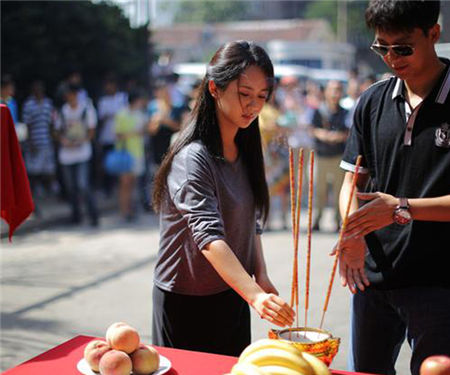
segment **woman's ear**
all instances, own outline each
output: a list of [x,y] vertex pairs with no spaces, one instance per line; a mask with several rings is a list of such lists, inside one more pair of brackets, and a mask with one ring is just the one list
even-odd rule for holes
[[214,81],[213,80],[209,80],[208,83],[208,89],[210,93],[213,98],[217,99],[218,95],[218,92],[217,87]]

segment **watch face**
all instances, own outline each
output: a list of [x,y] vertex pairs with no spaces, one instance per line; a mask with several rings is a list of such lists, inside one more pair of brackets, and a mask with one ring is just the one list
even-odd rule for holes
[[406,209],[402,208],[399,208],[395,210],[394,215],[394,220],[397,224],[404,225],[409,223],[412,219],[410,212]]

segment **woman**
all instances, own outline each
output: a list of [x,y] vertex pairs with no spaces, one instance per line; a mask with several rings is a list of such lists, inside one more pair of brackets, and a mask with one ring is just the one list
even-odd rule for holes
[[267,274],[260,241],[261,228],[257,220],[257,212],[263,220],[268,216],[269,196],[265,178],[260,136],[257,116],[270,96],[273,83],[273,66],[265,51],[252,43],[241,41],[226,44],[217,51],[208,65],[192,115],[192,120],[181,132],[162,164],[155,178],[154,207],[160,214],[161,236],[153,290],[153,344],[237,356],[251,342],[249,304],[261,317],[279,326],[292,325],[295,312],[278,295]]
[[119,181],[120,181],[119,190],[119,202],[120,212],[124,220],[128,222],[133,222],[136,218],[136,211],[133,202],[133,195],[136,183],[136,179],[144,173],[144,143],[143,136],[146,130],[148,120],[143,110],[146,104],[146,94],[142,91],[137,90],[130,92],[128,97],[129,105],[116,114],[115,119],[116,149],[120,149],[124,148],[133,156],[133,166],[130,171],[120,174]]

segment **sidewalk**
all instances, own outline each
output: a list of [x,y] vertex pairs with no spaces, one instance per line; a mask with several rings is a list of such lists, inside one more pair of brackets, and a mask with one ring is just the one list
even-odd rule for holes
[[[15,230],[14,235],[21,235],[33,231],[48,228],[56,224],[69,224],[70,218],[70,204],[56,195],[33,199],[39,210],[39,214],[34,212]],[[98,209],[100,214],[100,220],[103,213],[113,210],[118,210],[118,197],[113,193],[111,197],[107,198],[101,193],[96,193]],[[0,229],[2,241],[7,240],[9,228],[6,222],[0,219]]]

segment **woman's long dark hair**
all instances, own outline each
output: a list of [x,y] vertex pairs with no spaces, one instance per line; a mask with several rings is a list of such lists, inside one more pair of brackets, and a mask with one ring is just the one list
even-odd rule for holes
[[[167,153],[155,177],[153,193],[153,206],[156,212],[160,210],[167,188],[167,179],[174,156],[186,145],[196,140],[200,140],[207,148],[213,158],[224,160],[222,141],[215,108],[215,102],[208,89],[208,83],[211,79],[219,89],[225,90],[230,82],[236,79],[250,66],[258,66],[266,75],[269,88],[268,100],[272,92],[274,80],[273,66],[270,59],[264,49],[251,42],[243,41],[237,41],[225,44],[216,52],[207,67],[207,72],[201,84],[195,106],[191,114],[191,118]],[[268,215],[269,207],[269,194],[265,174],[258,117],[245,129],[239,129],[235,139],[236,144],[247,171],[254,196],[256,207],[265,222]]]

